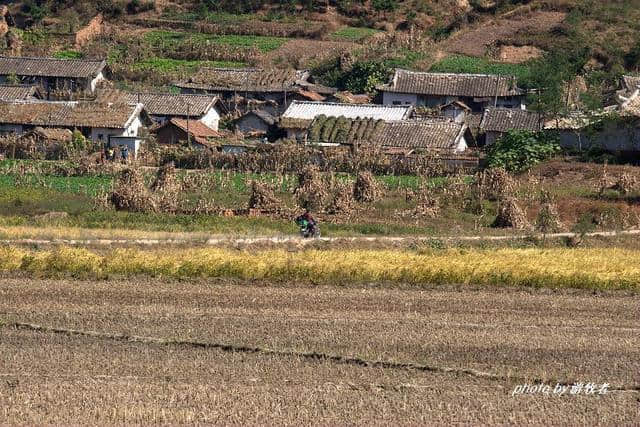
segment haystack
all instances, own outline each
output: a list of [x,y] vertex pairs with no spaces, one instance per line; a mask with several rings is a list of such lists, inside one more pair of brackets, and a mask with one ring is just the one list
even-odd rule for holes
[[251,193],[249,201],[249,209],[256,209],[273,212],[279,211],[283,203],[276,197],[273,189],[266,184],[254,180],[251,183]]
[[132,168],[128,168],[121,171],[118,177],[111,193],[109,197],[110,201],[117,210],[121,210],[135,212],[142,212],[155,211],[155,205],[144,182],[144,178],[142,174],[138,169]]
[[550,193],[543,191],[541,194],[541,207],[536,220],[536,228],[544,233],[549,232],[554,232],[560,230],[563,226],[560,220],[557,206]]
[[422,186],[417,194],[416,216],[423,216],[431,218],[437,217],[440,212],[441,207],[439,200],[430,188],[426,186]]
[[378,201],[382,195],[382,190],[380,185],[376,180],[372,173],[368,171],[365,171],[358,173],[353,191],[354,198],[359,202],[364,203],[372,203]]
[[516,182],[506,170],[501,168],[491,168],[479,173],[476,177],[476,186],[479,187],[477,192],[483,195],[490,200],[500,200],[506,198],[512,197],[516,189]]
[[294,192],[299,205],[304,208],[313,211],[322,211],[330,200],[330,194],[328,190],[328,185],[323,178],[317,167],[313,166],[308,166],[303,168],[298,177],[298,185]]
[[178,210],[179,203],[178,198],[182,191],[182,187],[177,177],[176,170],[173,162],[168,162],[158,169],[155,179],[151,186],[151,190],[153,193],[153,197],[159,210],[162,212],[168,212],[172,213]]
[[623,195],[628,195],[632,193],[638,189],[638,181],[637,177],[627,172],[623,172],[616,183],[612,188],[618,191]]
[[498,210],[498,214],[492,226],[499,228],[505,228],[526,229],[530,227],[528,220],[524,211],[520,206],[515,198],[510,197],[501,201]]
[[327,208],[327,212],[331,214],[340,215],[351,214],[355,210],[354,201],[350,185],[346,183],[336,182],[333,186],[331,199]]

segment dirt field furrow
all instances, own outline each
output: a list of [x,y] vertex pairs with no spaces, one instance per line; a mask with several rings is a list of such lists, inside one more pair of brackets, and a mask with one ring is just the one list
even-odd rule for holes
[[[318,286],[295,284],[273,286],[263,283],[213,281],[173,282],[148,279],[97,281],[0,278],[0,365],[6,368],[0,377],[0,417],[11,422],[71,422],[87,416],[95,422],[241,422],[295,424],[307,422],[387,424],[444,423],[539,423],[565,419],[623,425],[638,419],[638,391],[616,392],[615,387],[633,390],[640,385],[640,310],[640,299],[632,292],[591,293],[587,291],[476,287],[388,288],[381,286]],[[511,396],[515,386],[537,380],[553,385],[565,381],[610,385],[608,394],[557,397],[541,395]],[[13,322],[46,326],[39,333],[36,326],[9,327]]]

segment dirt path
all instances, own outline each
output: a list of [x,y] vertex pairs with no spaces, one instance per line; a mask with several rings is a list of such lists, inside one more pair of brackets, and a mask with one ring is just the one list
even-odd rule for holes
[[[0,240],[0,244],[11,245],[58,245],[81,246],[108,246],[131,245],[151,246],[166,245],[184,245],[195,244],[211,246],[230,245],[279,244],[295,243],[301,245],[307,245],[319,242],[332,243],[403,243],[440,241],[461,242],[476,242],[485,241],[490,242],[528,239],[535,238],[541,239],[574,238],[581,236],[577,233],[556,233],[544,234],[535,233],[529,234],[489,236],[485,235],[469,236],[383,236],[367,237],[363,236],[351,237],[322,237],[314,239],[304,239],[298,236],[252,237],[242,238],[227,236],[194,240],[182,238],[174,239],[84,239],[43,239],[33,238]],[[612,237],[640,235],[640,230],[635,230],[591,232],[581,235],[587,237]]]

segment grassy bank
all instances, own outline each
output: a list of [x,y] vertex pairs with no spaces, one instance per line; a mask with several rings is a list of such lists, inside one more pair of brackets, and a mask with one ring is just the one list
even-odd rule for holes
[[409,251],[389,250],[313,250],[290,252],[285,250],[243,251],[210,248],[204,249],[166,249],[158,250],[118,249],[102,252],[85,249],[63,247],[53,250],[33,250],[15,247],[0,248],[0,272],[25,272],[40,276],[68,276],[102,278],[143,275],[155,277],[178,278],[232,278],[246,280],[293,281],[308,281],[325,284],[370,283],[447,284],[500,285],[603,290],[616,289],[640,290],[640,267],[637,262],[640,251],[619,249],[501,249],[495,250],[465,249]]

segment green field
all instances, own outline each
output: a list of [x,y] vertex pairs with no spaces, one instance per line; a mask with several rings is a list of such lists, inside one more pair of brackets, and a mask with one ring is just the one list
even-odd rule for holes
[[432,66],[430,71],[435,72],[458,73],[487,74],[510,75],[516,76],[519,79],[523,79],[529,76],[530,70],[529,66],[525,64],[511,64],[494,62],[483,58],[478,58],[459,55],[453,55],[441,60]]
[[[96,209],[94,201],[96,195],[109,189],[115,177],[109,175],[66,177],[43,174],[18,177],[10,172],[17,162],[6,160],[0,163],[0,197],[0,221],[5,225],[49,225],[89,228],[126,229],[153,231],[204,231],[213,233],[250,235],[255,234],[267,235],[296,233],[295,225],[288,219],[233,217],[229,218],[207,215],[191,215],[120,212]],[[274,185],[277,181],[281,188],[278,196],[289,206],[293,205],[292,191],[297,186],[297,176],[287,174],[283,180],[270,173],[260,174],[230,173],[218,171],[205,174],[210,177],[213,188],[188,194],[188,198],[195,203],[199,198],[210,199],[227,208],[243,208],[247,206],[250,193],[248,183],[254,179]],[[431,225],[413,225],[383,221],[373,221],[363,218],[340,224],[323,223],[323,230],[332,235],[383,235],[434,234],[437,228]],[[384,176],[378,178],[388,189],[397,190],[416,188],[419,184],[419,178],[411,176]],[[370,211],[388,217],[401,201],[385,199],[376,204]],[[46,224],[34,217],[49,212],[67,212],[69,216]],[[30,162],[44,169],[52,166],[52,162]],[[445,178],[435,178],[431,182],[435,187],[445,182]],[[354,177],[343,174],[339,179],[353,181]],[[148,183],[152,181],[154,175],[150,173],[145,177]],[[179,176],[194,172],[179,171]]]
[[215,35],[175,31],[154,30],[144,34],[144,40],[157,48],[176,48],[187,42],[192,42],[205,44],[210,43],[226,46],[240,48],[256,48],[263,53],[278,49],[290,39],[277,37],[246,35]]
[[226,61],[210,61],[188,60],[182,60],[167,58],[149,58],[132,64],[132,70],[143,71],[150,71],[160,73],[192,73],[198,71],[201,67],[222,68],[242,68],[248,65],[242,62]]
[[74,50],[64,50],[57,52],[52,56],[59,59],[80,59],[84,58],[84,54],[81,52]]
[[380,31],[375,29],[364,27],[351,27],[347,26],[340,29],[330,34],[330,38],[334,40],[340,40],[356,42],[361,41],[379,32]]

